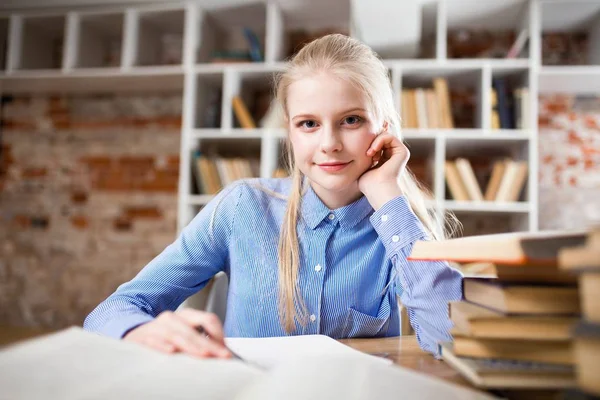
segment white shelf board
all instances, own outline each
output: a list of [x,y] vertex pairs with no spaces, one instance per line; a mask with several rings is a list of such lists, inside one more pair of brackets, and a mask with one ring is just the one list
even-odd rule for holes
[[174,91],[183,89],[183,70],[181,66],[166,66],[164,67],[138,67],[125,70],[118,68],[83,68],[65,72],[58,70],[47,70],[39,71],[29,70],[17,71],[0,76],[0,89],[5,93],[17,94],[22,93],[79,93],[102,92],[130,92],[154,90],[161,91]]
[[530,210],[530,204],[527,202],[497,202],[463,201],[446,200],[444,203],[444,208],[451,211],[471,212],[492,213],[528,213]]
[[527,141],[532,137],[533,131],[529,130],[507,129],[500,129],[496,130],[492,129],[457,129],[453,130],[448,130],[440,132],[447,140],[471,140],[494,141]]
[[199,206],[203,206],[209,203],[214,197],[214,195],[208,195],[204,194],[202,195],[188,195],[187,197],[187,201],[188,205]]
[[532,130],[503,129],[499,130],[485,129],[403,129],[402,134],[403,138],[412,140],[423,139],[434,139],[440,137],[449,140],[472,140],[495,141],[518,141],[529,140],[533,134]]
[[530,61],[526,58],[506,59],[508,58],[499,59],[481,58],[479,59],[389,59],[383,60],[384,65],[409,71],[428,70],[437,70],[444,71],[478,69],[485,67],[489,67],[493,69],[526,69],[530,67]]
[[590,66],[541,66],[539,73],[539,93],[569,93],[597,95],[600,91],[600,65],[592,65]]
[[245,139],[252,138],[275,137],[285,138],[286,134],[284,129],[269,129],[259,128],[253,129],[235,128],[231,129],[209,128],[201,128],[191,130],[191,137],[198,139]]

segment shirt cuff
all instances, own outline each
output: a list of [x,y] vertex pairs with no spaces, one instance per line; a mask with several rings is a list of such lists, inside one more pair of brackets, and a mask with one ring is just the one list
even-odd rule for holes
[[424,227],[421,222],[412,210],[408,201],[403,194],[389,201],[371,215],[370,221],[386,249],[388,256],[398,253],[398,251],[414,241],[426,238],[426,232]]
[[155,318],[150,315],[143,313],[136,313],[134,314],[129,314],[111,319],[100,331],[103,335],[115,338],[120,339],[133,329],[143,324],[151,321]]

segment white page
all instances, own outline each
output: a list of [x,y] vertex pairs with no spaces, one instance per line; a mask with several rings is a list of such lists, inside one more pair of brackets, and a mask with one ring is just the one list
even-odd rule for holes
[[321,400],[339,399],[348,400],[394,399],[445,400],[490,400],[495,398],[484,392],[462,387],[436,378],[394,365],[390,365],[361,358],[336,355],[326,357],[304,358],[296,362],[283,364],[259,378],[236,396],[236,400]]
[[168,355],[131,343],[100,336],[77,328],[72,328],[0,350],[0,399],[65,399],[151,398],[162,399],[231,399],[247,384],[262,375],[261,371],[238,361],[226,360],[199,360],[183,354]]
[[372,360],[386,364],[391,364],[393,361],[374,356],[361,352],[343,344],[334,339],[324,335],[299,335],[295,336],[260,338],[226,338],[225,341],[228,347],[244,359],[248,361],[269,369],[286,362],[293,361],[306,357],[327,356],[338,356],[357,357],[363,359]]

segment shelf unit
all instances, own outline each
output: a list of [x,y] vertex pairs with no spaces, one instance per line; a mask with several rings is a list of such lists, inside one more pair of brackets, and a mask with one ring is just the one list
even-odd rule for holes
[[[341,0],[311,5],[310,9],[297,9],[290,5],[268,0],[208,8],[199,0],[134,6],[130,5],[62,10],[13,11],[0,15],[0,44],[7,43],[0,51],[0,94],[40,93],[82,93],[128,91],[181,91],[183,99],[178,216],[178,232],[212,196],[193,194],[192,152],[207,146],[226,148],[243,155],[249,144],[252,154],[260,156],[261,177],[270,177],[280,161],[281,143],[287,133],[282,129],[243,129],[236,127],[231,104],[233,95],[244,96],[256,87],[268,87],[273,74],[283,69],[290,45],[284,38],[289,30],[299,28],[311,30],[334,28],[345,30],[361,39],[361,33],[356,28],[360,13],[353,14],[350,0]],[[383,60],[388,67],[398,109],[401,89],[431,84],[433,77],[446,77],[451,88],[469,88],[476,98],[471,127],[456,129],[405,129],[403,136],[413,155],[427,159],[433,192],[432,203],[441,216],[446,210],[462,215],[508,215],[512,220],[511,229],[536,231],[538,227],[537,93],[560,91],[583,93],[600,93],[600,46],[590,54],[590,66],[542,66],[542,34],[557,30],[575,31],[584,27],[594,44],[600,43],[600,2],[585,0],[495,0],[486,2],[465,0],[436,0],[423,5],[420,24],[422,37],[432,39],[431,53],[422,59],[403,58],[403,48],[388,49],[395,58]],[[459,202],[447,199],[443,167],[445,159],[472,155],[509,155],[529,162],[529,174],[522,201],[513,203]],[[527,28],[530,38],[525,51],[516,59],[455,59],[449,57],[448,44],[449,30],[462,27],[520,31]],[[491,81],[500,75],[530,88],[529,128],[524,130],[491,130]],[[246,25],[257,34],[265,61],[242,64],[213,64],[208,62],[211,52],[222,47],[241,47],[246,43],[241,30]],[[211,121],[204,114],[215,93],[220,96],[218,121]]]

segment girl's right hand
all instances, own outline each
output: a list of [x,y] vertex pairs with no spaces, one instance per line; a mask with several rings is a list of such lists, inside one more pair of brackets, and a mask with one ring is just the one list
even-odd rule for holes
[[[124,340],[141,344],[165,353],[181,352],[200,358],[214,357],[219,358],[232,358],[231,352],[225,347],[223,328],[220,320],[215,314],[187,308],[175,312],[165,311],[159,315],[153,320],[129,331],[123,338]],[[196,330],[200,325],[209,335],[201,334]]]

